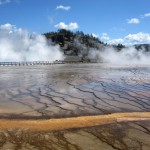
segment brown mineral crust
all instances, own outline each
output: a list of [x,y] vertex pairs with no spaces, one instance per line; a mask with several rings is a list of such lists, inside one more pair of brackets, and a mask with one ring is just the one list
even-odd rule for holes
[[71,129],[76,128],[87,127],[103,125],[118,122],[124,122],[135,121],[146,120],[150,120],[150,112],[136,112],[132,113],[116,113],[108,115],[90,116],[79,117],[65,118],[57,119],[39,120],[13,120],[1,119],[0,122],[0,128],[3,129],[18,128],[22,129],[41,130],[57,131],[58,130]]

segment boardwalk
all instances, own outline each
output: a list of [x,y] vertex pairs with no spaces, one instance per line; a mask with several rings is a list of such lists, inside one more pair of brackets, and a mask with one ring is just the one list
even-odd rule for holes
[[[31,62],[27,61],[29,62],[0,62],[0,66],[22,66],[35,65],[48,65],[53,64],[56,62],[48,61],[29,61]],[[59,63],[60,63],[60,62],[59,61]],[[62,62],[61,61],[61,63],[62,63]]]
[[65,62],[61,61],[29,61],[25,62],[0,62],[0,66],[23,66],[38,65],[49,65],[58,64],[62,64]]
[[[48,65],[61,64],[65,64],[80,63],[88,63],[90,62],[78,61],[62,61],[58,60],[60,61],[31,61],[17,62],[0,62],[0,66],[23,66],[38,65]],[[89,63],[94,63],[92,62],[91,62]]]

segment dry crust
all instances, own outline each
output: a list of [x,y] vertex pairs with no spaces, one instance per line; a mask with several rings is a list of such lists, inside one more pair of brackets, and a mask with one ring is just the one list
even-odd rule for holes
[[120,122],[138,121],[145,120],[150,120],[150,112],[134,112],[132,113],[116,113],[107,115],[91,116],[78,117],[66,118],[58,119],[40,120],[15,120],[1,119],[0,122],[0,128],[1,130],[6,129],[16,128],[23,129],[40,130],[48,131],[46,130],[52,131],[56,131],[60,130],[76,128],[87,127],[96,126],[113,123]]

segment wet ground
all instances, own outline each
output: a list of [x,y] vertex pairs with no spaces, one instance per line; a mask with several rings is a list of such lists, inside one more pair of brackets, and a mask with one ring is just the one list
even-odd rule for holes
[[42,66],[1,67],[0,68],[0,118],[25,118],[29,119],[38,118],[52,118],[61,117],[91,115],[108,114],[116,112],[145,112],[150,111],[150,67],[114,67],[103,64],[75,64],[69,65],[64,65]]
[[17,129],[13,130],[11,129],[3,131],[0,131],[0,149],[3,150],[149,150],[150,148],[150,121],[140,121],[140,122],[118,123],[108,125],[86,128],[76,129],[60,131],[50,132],[37,131],[23,130]]
[[[128,66],[110,65],[101,63],[103,64],[67,64],[44,66],[19,66],[21,67],[14,66],[0,67],[0,119],[43,119],[71,117],[82,116],[112,114],[110,113],[131,112],[150,112],[150,66]],[[141,150],[143,149],[148,150],[150,147],[150,140],[149,121],[139,121],[141,122],[119,123],[96,127],[57,132],[49,132],[43,133],[42,131],[35,132],[27,130],[10,129],[0,132],[0,145],[1,149],[42,149],[59,149],[77,149],[94,150],[113,149],[122,150],[130,149]],[[38,147],[38,142],[40,146]]]

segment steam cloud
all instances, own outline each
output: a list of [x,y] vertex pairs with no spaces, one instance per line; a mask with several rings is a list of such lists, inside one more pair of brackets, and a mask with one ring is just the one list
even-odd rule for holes
[[39,35],[35,33],[30,33],[27,31],[10,24],[3,24],[5,25],[0,25],[0,60],[1,62],[12,61],[50,61],[59,60],[63,59],[63,55],[58,45],[52,45],[50,41],[47,41],[45,37],[41,35]]
[[[139,48],[138,45],[132,46],[127,46],[119,51],[118,49],[111,45],[104,45],[97,42],[93,42],[92,45],[97,48],[92,48],[88,47],[84,44],[81,43],[78,38],[77,38],[74,43],[79,50],[80,48],[80,51],[79,56],[84,57],[85,60],[89,59],[97,62],[103,62],[117,64],[150,64],[150,45],[139,45]],[[90,41],[89,41],[90,43],[92,42]]]
[[114,48],[106,48],[103,52],[99,53],[101,59],[105,62],[119,64],[150,64],[150,51],[147,51],[144,46],[143,48],[142,46],[142,48],[138,50],[135,46],[132,46],[124,48],[120,51],[118,51]]
[[[49,41],[47,41],[45,37],[41,35],[39,35],[35,33],[30,33],[27,31],[10,24],[3,24],[5,25],[0,25],[0,62],[13,61],[50,61],[61,60],[64,58],[59,46],[53,44]],[[114,47],[109,45],[105,45],[98,43],[94,41],[89,41],[93,46],[94,44],[96,48],[91,48],[80,42],[79,37],[75,39],[74,44],[80,51],[79,55],[80,57],[84,57],[86,59],[95,60],[98,62],[116,63],[119,64],[150,64],[150,46],[146,48],[142,45],[139,50],[134,46],[132,46],[124,48],[120,51],[119,51]]]

